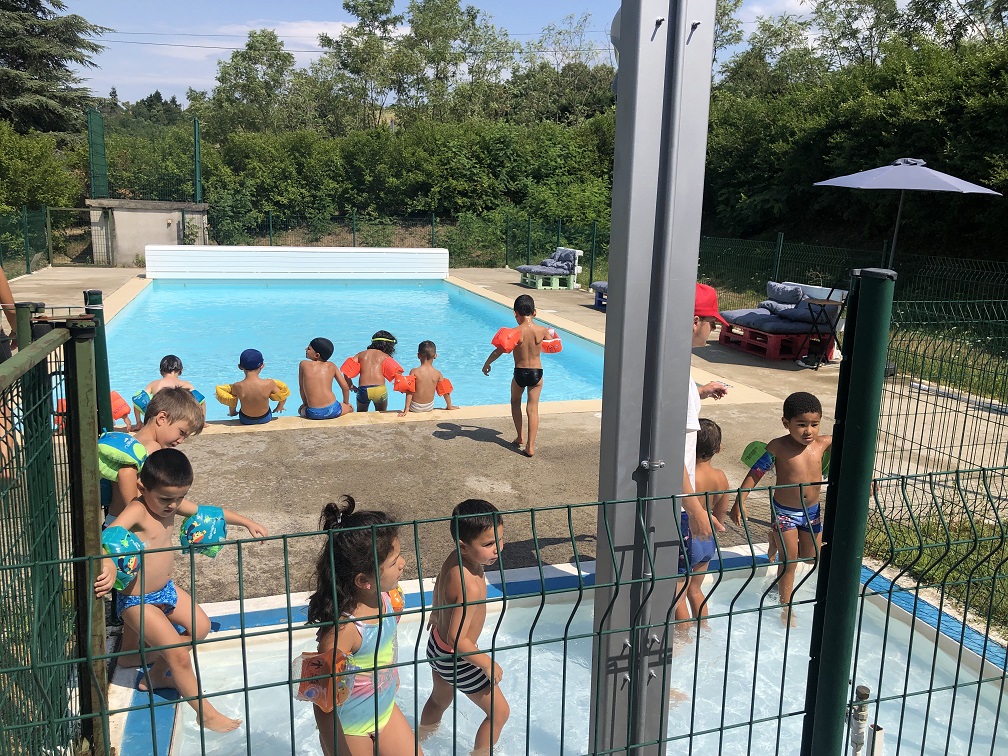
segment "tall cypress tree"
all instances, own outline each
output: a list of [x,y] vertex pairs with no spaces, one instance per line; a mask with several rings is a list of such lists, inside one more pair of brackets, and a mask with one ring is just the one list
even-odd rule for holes
[[11,122],[18,131],[67,131],[82,128],[84,111],[93,102],[89,90],[81,85],[81,79],[71,70],[71,66],[94,67],[91,57],[105,48],[92,39],[109,30],[93,24],[77,14],[61,14],[67,8],[63,0],[0,0],[0,117]]

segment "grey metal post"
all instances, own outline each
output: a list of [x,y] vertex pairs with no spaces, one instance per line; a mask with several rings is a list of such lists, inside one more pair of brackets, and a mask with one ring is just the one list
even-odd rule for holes
[[607,316],[599,496],[602,501],[639,499],[641,530],[635,506],[609,506],[599,510],[599,541],[614,548],[598,548],[596,579],[590,750],[662,754],[668,698],[663,667],[672,656],[664,628],[675,591],[676,580],[653,581],[654,575],[675,576],[679,552],[678,507],[671,501],[649,502],[647,498],[681,494],[692,316],[698,255],[713,46],[714,4],[700,0],[625,0],[621,9],[609,283],[612,288]]

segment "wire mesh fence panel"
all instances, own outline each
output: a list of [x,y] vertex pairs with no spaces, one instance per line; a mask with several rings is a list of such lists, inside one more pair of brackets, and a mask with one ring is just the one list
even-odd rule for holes
[[108,234],[107,211],[96,209],[48,208],[49,238],[52,265],[89,265],[108,266],[112,264]]
[[456,218],[436,219],[434,230],[434,246],[447,248],[449,252],[449,265],[454,268],[471,267],[489,268],[506,266],[505,248],[507,228],[501,226],[496,218],[489,218],[467,213]]
[[699,253],[698,280],[714,287],[718,293],[719,306],[723,311],[754,307],[766,298],[766,283],[773,279],[775,246],[773,242],[701,237]]
[[899,275],[896,282],[896,298],[900,300],[952,300],[963,301],[1008,299],[1008,263],[997,261],[918,255],[898,253],[893,263]]
[[777,269],[777,280],[834,288],[848,289],[852,270],[858,268],[879,267],[881,260],[881,252],[853,250],[842,248],[798,244],[785,242],[781,248],[780,260]]
[[1008,300],[979,302],[930,301],[894,303],[888,359],[890,376],[884,384],[876,459],[877,474],[902,474],[1008,464],[1008,372],[1005,367],[1008,354]]

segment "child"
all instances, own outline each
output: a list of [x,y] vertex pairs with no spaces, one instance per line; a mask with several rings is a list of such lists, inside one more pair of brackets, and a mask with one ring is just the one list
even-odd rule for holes
[[[311,341],[305,352],[307,358],[299,363],[299,386],[302,403],[298,410],[299,416],[314,420],[333,419],[354,411],[349,402],[349,387],[343,375],[329,359],[335,350],[331,341],[318,336]],[[338,401],[332,389],[333,379],[337,382],[342,391],[343,401]]]
[[390,381],[403,372],[402,367],[392,358],[397,341],[392,334],[384,330],[379,330],[373,336],[369,347],[344,361],[341,369],[353,388],[352,379],[359,376],[358,385],[356,389],[357,398],[356,403],[358,412],[366,412],[372,402],[377,412],[387,411],[388,395],[386,381]]
[[550,337],[548,328],[533,323],[536,312],[533,297],[521,294],[515,301],[513,307],[520,337],[512,351],[499,344],[488,357],[482,369],[485,376],[490,374],[491,364],[507,351],[512,352],[515,364],[511,390],[511,410],[517,436],[512,445],[521,448],[525,442],[523,437],[521,402],[523,394],[527,388],[528,442],[524,450],[525,455],[533,458],[535,451],[535,441],[539,423],[538,404],[543,384],[543,373],[540,355],[543,341]]
[[[216,393],[219,401],[229,407],[229,416],[238,416],[240,423],[244,425],[264,424],[273,420],[273,414],[283,412],[286,399],[291,394],[288,388],[283,382],[273,379],[264,379],[260,375],[264,362],[261,352],[255,349],[246,349],[241,353],[238,367],[245,373],[245,378],[233,384],[216,386]],[[276,401],[277,405],[271,410],[269,404],[270,400]]]
[[[742,484],[742,489],[752,489],[772,466],[776,468],[777,486],[796,486],[774,489],[771,493],[771,516],[774,523],[770,536],[771,541],[779,539],[778,545],[783,549],[784,561],[778,568],[778,586],[782,604],[787,606],[791,600],[798,559],[812,558],[818,553],[821,542],[821,509],[819,501],[822,479],[822,462],[824,453],[831,448],[832,436],[820,436],[822,407],[818,398],[808,392],[795,392],[784,401],[782,422],[788,433],[767,443],[767,451],[753,466]],[[746,515],[744,503],[749,491],[742,490],[730,513],[733,522],[738,525]],[[790,618],[790,608],[785,608],[785,618]]]
[[329,531],[328,541],[319,554],[316,565],[316,590],[309,598],[308,623],[321,625],[317,632],[318,652],[332,654],[332,670],[342,665],[355,671],[350,688],[342,702],[335,696],[336,710],[327,712],[317,704],[314,708],[323,754],[374,754],[394,756],[414,753],[414,732],[393,699],[399,686],[396,637],[398,617],[394,614],[392,593],[396,591],[405,565],[396,527],[388,514],[376,511],[355,512],[355,502],[350,496],[342,496],[338,503],[327,504],[320,518],[320,529]]
[[[139,576],[135,577],[117,594],[117,607],[125,625],[140,633],[142,622],[144,644],[152,647],[173,646],[156,652],[156,661],[145,674],[147,681],[139,684],[140,689],[175,688],[184,697],[192,697],[191,703],[202,726],[213,731],[224,732],[236,729],[242,721],[224,715],[202,696],[190,658],[190,646],[183,638],[204,639],[211,628],[208,617],[183,589],[175,586],[172,580],[173,550],[140,555]],[[136,536],[144,549],[161,549],[171,547],[176,515],[195,515],[198,507],[185,499],[193,480],[193,470],[186,456],[177,449],[165,448],[151,453],[141,470],[138,497],[130,502],[107,531],[102,544],[107,545],[116,532],[123,528]],[[102,571],[94,584],[96,596],[100,597],[110,592],[117,577],[116,566],[111,557],[103,559]],[[267,537],[266,528],[225,508],[223,515],[226,523],[243,526],[255,537]],[[175,624],[184,627],[184,635],[176,631]]]
[[[705,500],[707,509],[713,512],[715,520],[722,522],[731,498],[726,491],[729,483],[724,472],[712,465],[712,457],[721,451],[721,428],[713,421],[702,417],[699,421],[700,429],[696,435],[695,491],[698,495],[706,493]],[[710,560],[717,554],[714,540],[706,541],[692,541],[689,553],[691,576],[687,582],[686,595],[690,609],[690,616],[699,619],[705,618],[708,614],[702,587],[703,578]],[[677,610],[677,619],[686,619],[681,615]]]
[[161,378],[153,381],[132,398],[135,418],[135,425],[140,426],[150,401],[157,392],[165,388],[182,387],[193,393],[202,408],[205,418],[205,402],[201,394],[196,392],[192,384],[180,378],[183,371],[183,364],[179,357],[169,354],[162,358],[159,366]]
[[487,589],[484,568],[495,563],[504,540],[498,509],[484,500],[469,499],[456,506],[452,514],[452,536],[458,547],[445,560],[434,585],[427,656],[432,668],[433,690],[423,709],[420,722],[421,731],[428,734],[438,727],[445,711],[453,702],[456,689],[469,697],[486,715],[476,734],[474,752],[489,752],[492,743],[496,743],[510,712],[508,703],[498,687],[503,675],[502,667],[486,653],[480,653],[477,642],[485,621]]
[[434,410],[435,394],[445,397],[447,411],[459,408],[451,403],[451,393],[453,389],[450,382],[433,366],[433,361],[437,356],[435,344],[431,341],[425,340],[419,344],[417,356],[421,363],[419,367],[413,368],[409,374],[415,381],[413,391],[407,390],[404,409],[397,414],[400,418],[410,412],[422,413]]

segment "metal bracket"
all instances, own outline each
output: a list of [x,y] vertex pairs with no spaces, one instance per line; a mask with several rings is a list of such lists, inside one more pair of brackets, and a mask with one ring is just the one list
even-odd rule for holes
[[640,468],[646,471],[661,469],[665,467],[666,463],[662,460],[651,460],[645,459],[640,462]]

